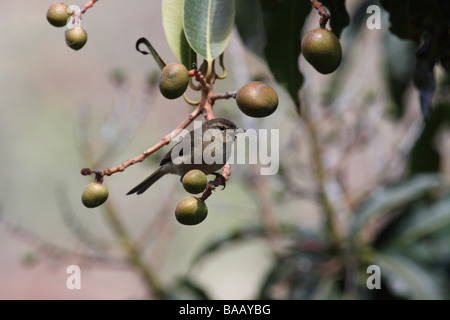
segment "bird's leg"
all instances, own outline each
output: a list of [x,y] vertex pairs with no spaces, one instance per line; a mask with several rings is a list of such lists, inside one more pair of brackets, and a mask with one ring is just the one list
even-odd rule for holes
[[226,185],[226,179],[222,174],[218,173],[214,172],[216,173],[211,173],[214,174],[216,176],[215,180],[209,182],[210,185],[211,183],[214,187],[214,188],[219,186],[223,186],[222,190],[225,189]]
[[226,179],[222,174],[216,173],[211,173],[214,174],[216,176],[215,180],[211,181],[209,181],[205,190],[200,199],[203,201],[204,201],[211,195],[213,190],[215,190],[215,188],[221,185],[223,186],[223,187],[222,191],[225,187],[226,183]]

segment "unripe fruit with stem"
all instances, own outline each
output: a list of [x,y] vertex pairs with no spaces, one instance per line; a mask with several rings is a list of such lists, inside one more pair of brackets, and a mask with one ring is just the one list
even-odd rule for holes
[[334,34],[334,33],[324,28],[319,28],[310,31],[305,35],[302,41],[301,46],[302,53],[305,59],[319,72],[323,74],[328,74],[333,72],[339,67],[342,57],[342,49],[338,38]]
[[183,186],[186,191],[193,194],[197,194],[202,192],[206,189],[207,183],[207,178],[205,174],[200,170],[196,170],[196,169],[188,172],[183,176],[182,181]]
[[90,183],[84,190],[82,196],[82,202],[86,207],[90,208],[94,208],[103,204],[107,199],[109,194],[107,188],[101,184],[97,183]]
[[159,87],[162,94],[165,98],[170,99],[175,99],[183,95],[187,88],[189,83],[189,73],[186,67],[182,64],[177,62],[172,63],[168,64],[162,69],[160,76],[159,83]]
[[47,12],[47,19],[51,25],[55,26],[56,27],[61,27],[65,26],[70,15],[67,11],[69,6],[61,2],[54,2],[49,8]]
[[276,92],[273,88],[266,84],[262,82],[256,81],[248,83],[239,89],[236,95],[236,102],[240,110],[245,114],[251,117],[265,117],[270,115],[277,109],[278,103],[278,96]]
[[87,33],[84,29],[83,27],[78,26],[74,27],[74,28],[66,30],[65,37],[66,44],[71,48],[75,50],[79,50],[80,49],[86,44],[87,40]]
[[191,197],[183,198],[178,204],[175,211],[175,215],[178,222],[185,225],[196,225],[202,222],[206,218],[208,211],[208,209],[204,201],[196,197]]

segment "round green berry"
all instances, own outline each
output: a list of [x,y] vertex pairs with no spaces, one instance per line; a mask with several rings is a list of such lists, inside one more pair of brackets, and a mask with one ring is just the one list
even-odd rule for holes
[[99,206],[103,204],[107,199],[109,194],[107,188],[101,184],[97,183],[90,183],[84,190],[82,196],[82,202],[86,207],[90,208],[94,208]]
[[305,35],[302,41],[301,46],[302,53],[305,59],[319,72],[323,74],[328,74],[334,72],[340,65],[342,58],[342,49],[339,41],[332,31],[330,31],[324,28],[319,28],[310,31]]
[[65,26],[70,15],[69,16],[68,9],[68,5],[65,4],[61,2],[54,2],[49,8],[47,12],[47,19],[51,25],[55,26],[56,27],[61,27]]
[[87,32],[81,27],[77,26],[73,28],[66,30],[65,37],[66,44],[71,48],[75,50],[79,50],[80,49],[86,44],[87,40]]
[[200,170],[195,169],[188,172],[183,176],[182,181],[183,186],[186,191],[193,194],[197,194],[203,192],[205,189],[207,185],[207,178],[205,174]]
[[168,64],[162,69],[159,80],[159,88],[162,95],[168,99],[175,99],[183,95],[187,88],[189,83],[189,73],[186,67],[182,64],[177,62],[172,63]]
[[196,225],[202,222],[207,217],[208,209],[204,201],[196,197],[192,197],[183,198],[178,204],[175,210],[175,216],[178,222],[185,225]]
[[266,84],[262,82],[256,81],[248,83],[239,89],[236,95],[236,102],[239,108],[242,112],[248,116],[253,117],[265,117],[271,115],[277,109],[278,105],[278,96],[276,92],[273,88]]

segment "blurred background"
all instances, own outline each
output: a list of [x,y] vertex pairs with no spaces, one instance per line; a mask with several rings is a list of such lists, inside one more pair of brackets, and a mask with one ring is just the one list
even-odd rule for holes
[[[88,209],[80,201],[83,188],[94,179],[80,175],[80,170],[93,164],[100,168],[115,166],[147,149],[177,126],[193,109],[181,99],[166,101],[153,84],[159,68],[151,57],[137,53],[135,46],[137,38],[146,37],[166,62],[176,60],[164,38],[160,1],[135,0],[127,2],[115,0],[100,1],[83,16],[89,40],[80,52],[68,48],[64,41],[64,28],[53,28],[44,16],[52,1],[38,0],[24,2],[1,0],[0,5],[0,294],[0,299],[139,299],[147,297],[148,290],[139,271],[127,264],[120,242],[104,208]],[[233,101],[226,100],[215,103],[215,116],[227,117],[244,127],[280,129],[281,170],[278,176],[257,177],[258,166],[234,165],[226,190],[217,190],[208,201],[209,217],[198,226],[189,227],[178,224],[174,217],[175,204],[187,195],[177,177],[166,177],[142,196],[125,196],[126,192],[153,171],[166,149],[152,156],[144,162],[105,179],[110,196],[108,202],[132,239],[141,245],[144,260],[164,287],[169,287],[187,275],[213,299],[253,299],[261,296],[261,287],[268,284],[268,274],[280,260],[274,254],[289,238],[278,240],[249,233],[232,233],[248,226],[280,233],[280,224],[297,227],[308,233],[321,231],[323,220],[318,203],[311,144],[311,126],[299,117],[290,98],[274,80],[264,62],[244,49],[238,33],[234,30],[225,57],[229,76],[214,87],[216,92],[233,91],[252,79],[263,79],[277,90],[280,100],[277,112],[266,119],[251,119],[238,111]],[[397,49],[398,57],[405,57],[403,52],[414,52],[410,44],[388,34],[387,14],[383,12],[381,30],[345,29],[341,37],[345,59],[340,70],[331,76],[320,75],[301,58],[300,69],[306,78],[301,94],[303,105],[316,129],[326,173],[331,176],[322,185],[344,230],[351,215],[373,192],[383,190],[382,185],[411,177],[410,156],[425,129],[417,92],[409,80],[401,92],[402,116],[392,119],[396,109],[389,81],[386,56]],[[448,124],[435,131],[429,141],[440,158],[437,172],[446,177],[450,176]],[[81,267],[81,290],[68,290],[66,268],[73,263]],[[215,250],[197,262],[197,256],[218,239],[225,239],[230,236],[243,241]],[[286,285],[279,281],[271,298],[306,298],[302,295],[284,295]],[[302,272],[311,268],[315,260],[304,257],[296,262],[296,267]],[[347,9],[352,17],[365,1],[347,1]],[[309,16],[303,32],[317,25],[318,18],[315,11]],[[398,68],[412,63],[394,59]],[[442,89],[438,98],[445,102],[447,92]],[[331,294],[307,298],[337,298]],[[437,69],[437,79],[443,78],[443,70]],[[449,238],[447,229],[442,246]],[[448,224],[445,213],[441,223]],[[199,96],[191,91],[192,100]],[[402,287],[395,292],[401,296]]]

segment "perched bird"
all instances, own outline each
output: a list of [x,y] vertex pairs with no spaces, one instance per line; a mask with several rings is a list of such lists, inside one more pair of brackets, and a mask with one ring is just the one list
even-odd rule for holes
[[[195,134],[195,130],[190,131],[182,140],[171,148],[163,158],[160,163],[160,167],[148,177],[138,185],[129,191],[126,195],[135,194],[141,194],[162,177],[167,174],[176,174],[182,177],[191,170],[197,169],[206,174],[211,174],[221,169],[226,163],[231,153],[231,148],[234,140],[237,134],[245,132],[246,131],[236,126],[232,121],[222,118],[217,118],[203,122],[201,129],[201,135]],[[183,149],[174,153],[173,151],[178,149],[185,139],[188,134],[190,137],[190,150],[189,154],[184,154]],[[205,153],[218,161],[213,162],[205,157]],[[201,163],[196,163],[197,157],[201,153]]]

